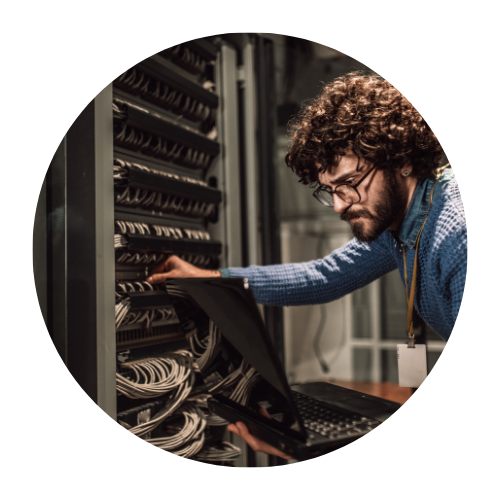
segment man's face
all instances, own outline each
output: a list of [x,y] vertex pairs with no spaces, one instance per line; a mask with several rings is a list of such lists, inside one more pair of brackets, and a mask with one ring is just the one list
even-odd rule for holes
[[[402,188],[398,183],[395,171],[373,169],[357,188],[361,198],[359,202],[354,204],[346,203],[334,194],[334,210],[341,215],[341,219],[349,222],[354,236],[361,242],[371,242],[378,238],[383,231],[389,228],[395,230],[399,225],[404,215],[406,204],[406,199]],[[344,155],[337,166],[319,175],[320,183],[333,189],[341,183],[356,184],[373,165],[365,160],[358,161],[358,156],[351,154]]]

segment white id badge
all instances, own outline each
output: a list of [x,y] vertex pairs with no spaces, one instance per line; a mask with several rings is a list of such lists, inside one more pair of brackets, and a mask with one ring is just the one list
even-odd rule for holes
[[427,375],[426,348],[425,344],[416,344],[414,348],[410,348],[405,344],[397,344],[398,361],[399,383],[399,387],[405,387],[418,388],[425,379]]

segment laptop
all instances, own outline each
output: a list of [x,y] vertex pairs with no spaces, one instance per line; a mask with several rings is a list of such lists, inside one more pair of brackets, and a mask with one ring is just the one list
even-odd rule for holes
[[298,460],[307,460],[345,446],[374,429],[400,408],[399,404],[325,382],[319,382],[290,386],[266,328],[247,279],[243,278],[185,278],[166,280],[166,287],[183,331],[197,357],[201,377],[211,396],[208,401],[211,411],[230,422],[244,421],[252,434]]

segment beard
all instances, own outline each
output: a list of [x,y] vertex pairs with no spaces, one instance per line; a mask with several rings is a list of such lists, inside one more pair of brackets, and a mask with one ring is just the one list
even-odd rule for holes
[[[386,182],[386,186],[384,190],[381,194],[381,200],[374,204],[374,212],[364,209],[355,210],[351,207],[341,214],[341,219],[350,223],[353,236],[361,242],[369,243],[375,241],[384,231],[390,227],[397,218],[401,216],[405,208],[405,201],[403,193],[396,180],[396,173],[391,170],[385,170],[384,175]],[[350,222],[358,217],[372,222],[365,227],[366,223],[360,222]]]

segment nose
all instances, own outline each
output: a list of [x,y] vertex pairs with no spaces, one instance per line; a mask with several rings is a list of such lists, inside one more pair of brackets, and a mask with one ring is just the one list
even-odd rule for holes
[[349,202],[346,202],[343,200],[335,193],[336,194],[333,194],[334,209],[337,213],[342,214],[348,208],[353,204]]

